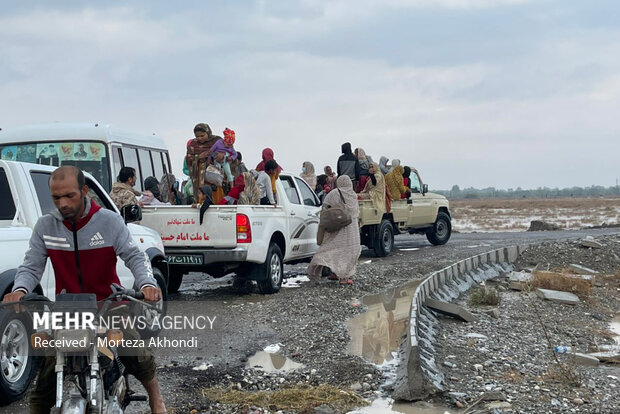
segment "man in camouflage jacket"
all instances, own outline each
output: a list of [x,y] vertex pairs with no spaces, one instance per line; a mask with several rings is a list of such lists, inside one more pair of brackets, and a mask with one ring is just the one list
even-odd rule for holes
[[137,197],[141,196],[141,193],[133,188],[137,179],[135,169],[131,167],[124,167],[119,171],[118,181],[113,184],[111,189],[110,196],[120,211],[124,206],[138,204]]

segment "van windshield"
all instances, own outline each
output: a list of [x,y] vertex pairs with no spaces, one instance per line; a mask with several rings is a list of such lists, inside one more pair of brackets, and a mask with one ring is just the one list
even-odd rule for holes
[[89,173],[109,192],[111,187],[109,168],[109,157],[105,143],[93,141],[63,141],[53,142],[45,141],[47,142],[36,143],[10,144],[0,145],[0,158],[4,160],[19,161],[53,166],[74,165]]

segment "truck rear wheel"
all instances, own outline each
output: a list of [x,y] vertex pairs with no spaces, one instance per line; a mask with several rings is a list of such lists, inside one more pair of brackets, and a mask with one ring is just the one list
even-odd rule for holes
[[167,289],[169,293],[177,293],[182,283],[183,278],[184,274],[182,271],[176,270],[172,267],[170,267],[170,271],[168,285],[168,289]]
[[27,313],[18,314],[8,311],[0,311],[0,358],[1,362],[0,373],[0,406],[7,405],[21,398],[28,388],[36,373],[38,362],[30,347],[30,334],[31,320]]
[[451,235],[451,221],[449,216],[444,212],[439,212],[436,221],[433,226],[426,234],[428,241],[434,245],[442,245],[446,243],[449,239]]
[[272,242],[269,247],[265,263],[257,265],[253,271],[258,273],[254,275],[257,281],[260,292],[264,294],[270,294],[277,293],[281,287],[283,279],[283,268],[282,253],[278,245]]
[[394,244],[394,230],[392,225],[389,220],[383,219],[379,227],[379,230],[376,235],[374,243],[374,249],[376,256],[380,257],[384,257],[388,256],[391,252],[393,248]]

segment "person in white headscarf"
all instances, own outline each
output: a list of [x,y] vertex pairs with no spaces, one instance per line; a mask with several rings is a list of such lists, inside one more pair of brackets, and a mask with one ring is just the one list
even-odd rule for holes
[[348,285],[353,284],[352,278],[355,274],[357,262],[361,251],[359,230],[358,225],[359,209],[357,196],[353,189],[352,182],[348,174],[337,177],[337,188],[329,192],[323,202],[324,209],[328,206],[339,206],[345,208],[351,215],[352,223],[334,232],[325,232],[319,225],[319,232],[317,239],[320,246],[313,258],[308,268],[308,275],[316,280],[328,276],[333,280],[339,280],[340,284]]
[[299,176],[306,181],[312,190],[316,189],[317,179],[314,167],[312,163],[308,161],[304,161],[302,165],[302,172]]
[[389,169],[387,165],[388,159],[387,157],[383,156],[381,156],[379,161],[379,165],[381,173],[385,175],[386,174],[389,172]]
[[391,172],[395,169],[394,168],[401,165],[401,161],[398,159],[393,159],[391,162],[390,169],[389,167],[389,172]]

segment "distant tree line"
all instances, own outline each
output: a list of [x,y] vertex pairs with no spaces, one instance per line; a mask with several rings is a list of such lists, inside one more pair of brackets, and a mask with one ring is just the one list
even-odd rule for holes
[[505,189],[497,189],[493,187],[478,189],[472,187],[461,189],[458,185],[454,185],[450,190],[445,190],[433,191],[452,199],[498,198],[548,198],[571,197],[587,197],[610,196],[620,196],[620,188],[617,186],[605,187],[601,186],[560,188],[540,187],[536,189],[522,189],[521,187]]

